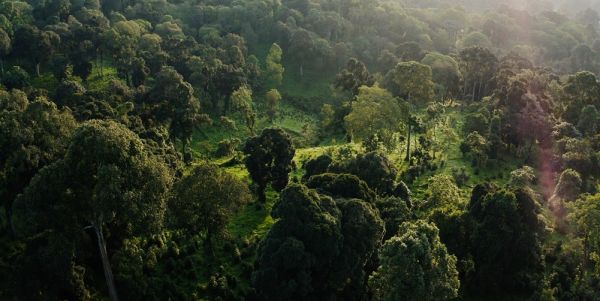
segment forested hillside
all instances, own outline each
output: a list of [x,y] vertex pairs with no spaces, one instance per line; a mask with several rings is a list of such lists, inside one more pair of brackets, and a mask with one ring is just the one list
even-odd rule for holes
[[95,0],[0,0],[0,300],[333,300],[600,301],[600,31],[600,1],[588,0]]

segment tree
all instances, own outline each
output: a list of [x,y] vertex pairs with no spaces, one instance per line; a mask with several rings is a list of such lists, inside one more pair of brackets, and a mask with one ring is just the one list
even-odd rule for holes
[[348,92],[355,96],[359,94],[361,88],[364,86],[370,87],[374,85],[375,81],[373,77],[369,72],[367,68],[364,63],[354,58],[353,58],[348,61],[346,68],[336,75],[336,78],[334,83],[335,87]]
[[259,245],[255,271],[252,277],[252,282],[261,300],[364,300],[367,296],[364,285],[368,273],[367,266],[370,259],[379,246],[383,235],[383,222],[372,205],[357,199],[335,201],[303,186],[292,184],[282,192],[272,211],[273,216],[277,221]]
[[405,222],[412,220],[413,214],[411,207],[407,201],[396,196],[389,196],[391,197],[379,198],[375,201],[375,203],[385,224],[385,235],[383,241],[389,240],[390,238],[399,234],[400,226]]
[[25,70],[18,66],[12,66],[12,68],[4,75],[2,79],[2,83],[6,88],[10,90],[15,89],[22,89],[30,86],[30,78],[29,74]]
[[60,37],[55,33],[51,31],[43,31],[34,26],[29,25],[25,25],[18,28],[15,32],[15,38],[13,50],[14,52],[19,53],[30,58],[35,65],[35,70],[38,77],[40,76],[40,65],[48,60],[56,50],[60,43]]
[[221,237],[226,230],[226,226],[233,215],[245,204],[251,202],[251,195],[246,185],[234,176],[220,169],[214,164],[202,164],[195,167],[190,173],[175,184],[172,197],[169,206],[171,212],[173,224],[187,230],[190,234],[203,233],[208,251],[212,252],[213,240]]
[[277,115],[278,107],[280,102],[282,98],[278,90],[276,89],[272,89],[267,92],[265,99],[266,98],[267,105],[268,109],[267,110],[267,114],[269,117],[271,123],[273,123],[274,119]]
[[317,190],[321,194],[328,195],[335,199],[343,198],[344,199],[360,199],[372,203],[377,199],[376,194],[368,187],[367,183],[359,179],[357,176],[349,174],[341,174],[326,173],[322,174],[311,176],[306,183],[306,187]]
[[378,152],[370,152],[365,154],[360,154],[354,158],[332,163],[329,168],[329,172],[336,173],[347,173],[355,175],[368,184],[370,188],[380,195],[391,195],[394,193],[395,181],[398,172],[393,164],[385,154]]
[[596,135],[600,119],[600,115],[597,109],[594,105],[588,105],[581,109],[581,113],[579,115],[579,121],[576,127],[585,135],[587,136]]
[[10,53],[12,45],[12,42],[9,35],[1,28],[0,29],[0,65],[1,75],[4,76],[4,58]]
[[329,167],[333,160],[328,154],[323,154],[315,158],[309,160],[303,164],[304,170],[305,168],[305,173],[302,178],[304,182],[313,176],[321,174],[326,173]]
[[595,75],[588,71],[581,71],[568,77],[567,82],[563,85],[565,109],[562,116],[566,121],[572,124],[577,124],[579,120],[579,115],[584,107],[588,105],[598,105],[597,101],[600,97],[600,85]]
[[356,140],[361,141],[374,134],[380,135],[381,138],[391,142],[393,134],[399,131],[402,125],[401,121],[406,113],[406,110],[398,104],[398,100],[395,98],[386,90],[376,86],[372,87],[362,86],[359,90],[356,100],[351,103],[351,112],[344,118],[346,127],[350,135]]
[[498,189],[492,186],[478,186],[474,189],[468,208],[468,214],[472,224],[472,231],[470,235],[471,251],[475,266],[475,270],[466,285],[468,290],[477,294],[484,295],[494,294],[498,296],[516,294],[531,295],[540,285],[542,266],[542,260],[541,239],[545,225],[538,217],[541,210],[539,203],[534,197],[529,190],[523,189],[514,190]]
[[397,46],[396,51],[396,56],[405,62],[412,61],[422,61],[424,54],[424,52],[418,43],[414,42],[406,42]]
[[484,34],[480,32],[475,31],[470,33],[463,38],[461,42],[462,49],[473,47],[491,48],[492,44],[489,38]]
[[[470,47],[465,49],[460,52],[460,57],[463,63],[464,86],[463,91],[465,98],[466,98],[469,92],[471,96],[471,101],[480,100],[486,93],[488,80],[493,76],[497,63],[497,59],[493,53],[492,53],[486,48],[476,46],[474,47]],[[471,89],[469,89],[469,85],[473,85]]]
[[560,175],[553,193],[549,201],[549,206],[550,208],[558,218],[559,225],[562,225],[563,220],[566,216],[567,212],[566,207],[567,204],[573,202],[578,199],[580,194],[582,191],[583,182],[579,173],[572,169],[565,169]]
[[428,181],[428,189],[430,193],[427,199],[427,208],[434,208],[452,205],[457,205],[461,203],[460,189],[456,185],[453,178],[451,176],[444,174],[439,174],[431,177]]
[[471,132],[460,145],[461,152],[464,154],[462,155],[471,154],[473,162],[476,167],[483,167],[486,163],[488,156],[487,154],[489,146],[487,140],[477,132]]
[[304,74],[304,67],[307,61],[313,54],[315,50],[315,45],[314,41],[309,32],[303,29],[299,29],[294,32],[291,38],[290,52],[295,58],[299,66],[299,73],[302,78]]
[[432,78],[437,87],[438,96],[443,100],[449,97],[457,97],[460,89],[460,84],[462,77],[458,64],[454,58],[438,53],[429,53],[422,59],[421,63],[428,66],[432,69]]
[[568,216],[575,226],[575,235],[580,238],[583,246],[583,269],[589,269],[592,262],[596,263],[593,272],[597,272],[600,268],[600,263],[598,259],[600,248],[600,195],[597,194],[593,195],[584,195],[568,206],[570,212]]
[[173,67],[164,67],[155,77],[155,83],[152,88],[148,93],[148,97],[143,102],[147,102],[150,115],[148,118],[156,118],[159,122],[167,125],[172,139],[179,139],[182,145],[182,154],[185,155],[187,146],[189,143],[194,130],[201,124],[210,121],[207,115],[201,113],[199,100],[194,95],[194,89]]
[[456,267],[456,257],[448,253],[446,248],[439,238],[439,231],[435,225],[424,221],[404,222],[398,234],[384,243],[379,255],[380,265],[376,272],[369,278],[369,285],[374,289],[375,300],[447,300],[457,297],[460,284]]
[[344,300],[366,300],[370,295],[366,284],[368,280],[368,276],[372,271],[371,267],[373,258],[381,245],[385,229],[383,220],[380,217],[376,207],[362,200],[356,199],[348,200],[337,200],[336,204],[342,213],[341,224],[343,239],[343,245],[339,256],[334,263],[334,272],[331,282],[337,284],[337,299]]
[[266,67],[265,74],[267,82],[270,87],[274,87],[279,86],[282,82],[285,69],[282,64],[282,50],[277,43],[273,43],[266,58]]
[[233,92],[231,96],[231,102],[234,107],[237,111],[241,112],[244,118],[247,127],[251,135],[255,135],[256,114],[254,108],[252,97],[252,91],[249,86],[243,85]]
[[275,191],[280,191],[287,186],[295,152],[291,139],[288,134],[281,129],[277,128],[267,128],[262,131],[261,135],[249,138],[246,142],[243,151],[246,155],[245,164],[252,179],[256,186],[259,202],[265,203],[266,199],[265,190],[270,181]]
[[329,294],[334,294],[328,277],[335,269],[334,261],[339,254],[343,246],[343,237],[340,220],[342,214],[331,198],[318,195],[315,191],[309,190],[305,186],[291,185],[282,192],[278,201],[273,208],[272,216],[278,220],[271,228],[258,247],[257,267],[252,276],[253,286],[262,300],[322,300]]
[[119,233],[130,236],[143,233],[154,233],[161,228],[166,206],[166,198],[171,182],[171,176],[166,167],[146,152],[140,139],[132,132],[114,121],[90,121],[78,128],[72,138],[65,157],[53,163],[38,174],[15,203],[15,220],[17,232],[23,237],[27,237],[48,231],[54,231],[74,240],[83,236],[87,227],[94,231],[111,300],[118,300],[104,233]]
[[406,99],[409,103],[422,104],[428,103],[432,99],[434,90],[434,84],[432,80],[432,72],[431,67],[414,61],[398,63],[395,67],[386,74],[384,82],[384,87],[394,95]]
[[537,182],[537,177],[533,168],[529,166],[524,166],[511,172],[510,175],[509,186],[516,188],[522,188],[533,187]]
[[7,221],[11,221],[12,204],[16,196],[22,192],[37,172],[54,161],[63,157],[66,151],[69,139],[76,127],[76,121],[68,109],[60,110],[53,102],[41,97],[32,102],[28,101],[27,96],[19,90],[13,90],[11,93],[0,91],[0,152],[4,155],[0,156],[0,194],[7,217]]

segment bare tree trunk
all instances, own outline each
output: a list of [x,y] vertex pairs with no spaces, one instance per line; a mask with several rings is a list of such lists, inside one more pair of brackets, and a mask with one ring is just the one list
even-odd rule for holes
[[303,65],[301,62],[300,67],[300,76],[303,77]]
[[37,77],[40,77],[40,63],[37,63],[36,66],[36,73]]
[[[406,159],[405,159],[408,163],[410,160],[410,150],[411,130],[411,126],[412,125],[408,124],[407,145],[406,155]],[[410,166],[410,163],[409,164]]]
[[477,81],[474,81],[473,84],[472,93],[471,98],[473,99],[470,101],[474,102],[475,100],[475,91],[476,89]]
[[101,223],[96,220],[92,225],[95,231],[97,237],[98,245],[102,261],[103,268],[110,297],[112,301],[119,301],[112,271],[108,257],[106,247],[106,243],[103,235]]

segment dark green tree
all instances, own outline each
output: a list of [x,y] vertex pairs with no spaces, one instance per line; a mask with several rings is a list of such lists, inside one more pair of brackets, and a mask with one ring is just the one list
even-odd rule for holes
[[105,233],[119,233],[126,237],[144,233],[154,233],[162,227],[166,206],[166,200],[171,181],[171,175],[167,168],[146,151],[141,141],[135,134],[119,124],[112,121],[90,121],[77,129],[71,140],[65,157],[44,168],[31,182],[22,195],[15,200],[13,221],[18,234],[22,237],[34,236],[47,231],[56,232],[72,240],[77,240],[86,235],[85,229],[92,229],[95,235],[109,293],[112,300],[118,300]]
[[0,196],[9,222],[12,209],[12,204],[16,196],[21,193],[36,173],[45,166],[64,156],[69,139],[76,126],[76,122],[69,110],[60,110],[53,102],[41,97],[32,102],[28,101],[27,96],[19,90],[14,90],[9,93],[0,90],[0,153],[4,154],[0,158]]
[[351,199],[360,199],[372,203],[376,200],[377,196],[368,186],[366,183],[354,175],[348,174],[339,174],[325,173],[319,175],[311,176],[306,183],[306,187],[317,190],[320,193],[330,196],[336,199],[340,198]]
[[250,138],[246,141],[243,151],[246,155],[245,164],[256,187],[256,192],[258,196],[259,202],[264,203],[266,200],[265,190],[269,182],[276,191],[280,191],[287,186],[295,152],[291,139],[288,134],[281,129],[277,128],[267,128],[262,131],[261,135]]
[[387,156],[379,152],[371,152],[364,154],[360,154],[355,158],[348,159],[340,162],[335,162],[329,167],[329,171],[335,173],[347,173],[355,175],[368,184],[370,188],[379,194],[384,195],[388,195],[392,194],[395,186],[395,180],[397,176],[397,170]]
[[373,77],[369,72],[367,68],[364,63],[354,58],[353,58],[348,61],[346,68],[336,75],[336,78],[334,83],[335,87],[345,91],[349,92],[353,95],[358,95],[360,87],[365,86],[369,87],[373,85],[375,81]]
[[220,169],[216,165],[208,164],[195,166],[191,173],[175,184],[169,206],[171,221],[177,228],[183,228],[191,234],[203,233],[205,237],[205,243],[208,251],[212,254],[213,240],[222,237],[226,230],[226,226],[233,215],[245,204],[251,202],[251,195],[248,186],[234,176]]
[[542,269],[542,258],[541,241],[545,225],[539,218],[540,206],[530,191],[522,189],[512,191],[490,187],[478,186],[482,189],[475,188],[468,209],[468,214],[472,222],[472,232],[470,236],[471,251],[475,265],[475,270],[468,280],[466,284],[468,290],[477,294],[484,295],[494,294],[499,296],[504,295],[516,294],[531,295],[539,288]]
[[375,300],[391,301],[396,300],[447,300],[457,297],[460,284],[456,267],[456,257],[448,253],[446,248],[439,238],[439,231],[435,225],[422,221],[403,223],[398,234],[385,242],[379,254],[380,266],[374,274],[369,278],[369,284],[374,291]]

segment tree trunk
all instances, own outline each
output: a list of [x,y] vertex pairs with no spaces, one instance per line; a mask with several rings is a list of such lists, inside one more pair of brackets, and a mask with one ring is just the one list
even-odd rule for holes
[[475,100],[475,93],[477,82],[478,81],[474,81],[473,83],[472,92],[471,99],[472,97],[471,101],[474,102]]
[[103,68],[104,67],[103,64],[103,53],[104,52],[100,51],[100,61],[99,65],[100,75],[102,77],[104,77]]
[[36,66],[36,73],[37,77],[40,77],[40,63],[37,63]]
[[411,131],[411,126],[409,123],[408,128],[407,146],[406,155],[406,159],[405,159],[408,163],[410,160],[410,149]]
[[101,223],[96,221],[92,225],[95,231],[97,237],[98,245],[102,261],[103,268],[110,297],[112,301],[119,301],[112,271],[108,257],[106,247],[106,243],[102,232]]
[[5,74],[4,66],[4,62],[1,58],[0,60],[0,67],[2,76],[6,75]]
[[300,76],[303,77],[303,65],[301,62],[300,67]]

